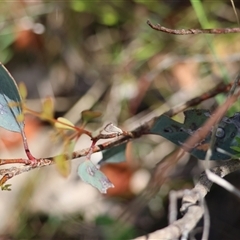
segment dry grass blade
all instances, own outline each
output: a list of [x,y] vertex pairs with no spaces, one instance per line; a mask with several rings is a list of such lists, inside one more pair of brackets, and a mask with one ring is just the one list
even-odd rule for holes
[[235,4],[233,0],[230,0],[234,11],[234,13],[236,17],[238,25],[239,25],[239,19],[236,9]]

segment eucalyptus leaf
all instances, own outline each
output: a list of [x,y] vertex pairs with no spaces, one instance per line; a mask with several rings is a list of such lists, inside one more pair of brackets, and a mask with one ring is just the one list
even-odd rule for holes
[[54,158],[54,161],[59,172],[62,176],[67,177],[70,173],[70,164],[65,155],[61,154],[63,155],[59,155]]
[[27,90],[26,85],[22,82],[21,81],[18,85],[18,90],[21,97],[21,98],[25,100],[27,96]]
[[94,119],[95,119],[101,116],[102,114],[101,112],[88,110],[85,110],[81,112],[81,118],[84,123],[87,123],[93,120]]
[[40,117],[42,117],[40,118],[44,120],[47,119],[45,120],[53,119],[54,117],[54,108],[53,99],[49,97],[45,99],[44,98],[42,105],[42,112]]
[[55,127],[60,129],[73,130],[74,130],[74,124],[67,119],[62,117],[57,118],[57,120],[59,121],[55,122]]
[[[208,118],[211,117],[211,113],[207,110],[199,109],[192,109],[184,112],[185,118],[184,123],[177,122],[165,115],[159,116],[155,121],[151,129],[150,128],[150,133],[159,135],[165,138],[179,146],[182,147],[188,138],[194,134],[199,128],[201,128]],[[236,154],[236,148],[233,146],[239,146],[236,137],[240,137],[240,113],[236,113],[235,115],[229,118],[225,116],[220,122],[217,129],[216,136],[215,147],[212,152],[211,160],[226,160],[232,158],[228,155],[217,151],[217,147],[233,155]],[[210,146],[211,131],[206,137],[193,148],[190,152],[192,155],[200,159],[205,159],[206,152]]]
[[230,148],[236,151],[236,152],[240,153],[240,146],[233,146]]
[[90,160],[86,160],[78,166],[78,174],[83,181],[91,185],[96,188],[102,193],[106,193],[108,188],[114,188],[114,186],[111,182]]
[[6,68],[1,64],[0,65],[0,127],[2,127],[10,131],[22,133],[24,126],[24,121],[18,121],[19,116],[23,115],[21,105],[21,98],[19,93],[18,88],[13,78]]
[[127,143],[123,143],[123,144],[113,147],[109,149],[105,150],[102,151],[103,156],[99,163],[99,164],[110,163],[117,163],[124,162],[126,159],[125,152]]

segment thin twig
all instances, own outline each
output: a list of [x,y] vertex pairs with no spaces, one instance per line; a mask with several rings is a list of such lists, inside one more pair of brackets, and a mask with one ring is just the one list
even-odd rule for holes
[[[222,187],[228,191],[234,194],[238,197],[240,197],[240,191],[227,181],[209,170],[210,161],[213,149],[215,148],[216,137],[216,133],[218,128],[219,123],[222,118],[218,118],[218,120],[214,127],[212,131],[212,135],[210,141],[209,148],[206,154],[205,163],[205,172],[208,178],[208,179]],[[234,81],[232,86],[228,94],[228,99],[230,99],[234,94],[239,84],[240,80],[240,74],[238,74]],[[209,234],[209,225],[206,230],[205,228],[204,230],[203,239],[208,239],[204,236]],[[207,220],[206,225],[207,226],[208,225]],[[204,211],[204,215],[206,214]]]
[[206,137],[212,129],[212,126],[215,126],[218,122],[226,113],[230,106],[232,106],[232,104],[236,102],[240,94],[240,93],[236,93],[238,94],[233,95],[226,100],[224,104],[223,104],[214,111],[213,116],[208,119],[201,128],[197,131],[191,136],[187,139],[183,146],[182,146],[184,150],[189,152],[190,151],[195,147],[197,143],[201,142],[202,140],[206,138]]
[[195,227],[197,223],[201,218],[203,214],[203,210],[201,207],[197,206],[193,206],[189,207],[187,212],[182,219],[176,221],[172,224],[160,230],[154,232],[150,234],[149,233],[146,239],[146,236],[142,236],[134,239],[137,240],[144,240],[169,239],[178,239],[185,231],[189,232]]
[[228,92],[232,86],[232,83],[227,84],[227,85],[221,82],[215,87],[209,91],[205,93],[204,93],[200,96],[194,98],[188,101],[183,104],[181,104],[178,106],[174,107],[168,111],[163,114],[166,115],[170,117],[172,117],[177,114],[187,109],[187,108],[195,106],[206,100],[211,98],[214,97],[220,93]]
[[[187,234],[194,228],[204,212],[203,206],[195,206],[194,207],[192,203],[187,205],[184,212],[186,213],[183,218],[171,224],[167,227],[152,234],[148,235],[148,239],[158,239],[163,238],[170,239],[174,239]],[[239,83],[239,77],[237,77],[234,82],[230,91],[231,93],[225,103],[216,110],[214,117],[208,119],[201,129],[199,130],[197,134],[193,134],[186,142],[186,146],[194,146],[196,142],[204,138],[206,134],[208,134],[211,129],[211,127],[215,125],[220,120],[231,105],[236,101],[239,96],[239,93],[233,95],[236,87]],[[203,197],[197,190],[197,195],[194,195],[198,202],[202,202]],[[195,210],[190,220],[189,211],[192,211],[193,206]],[[205,236],[209,235],[208,234],[207,228],[203,235]],[[192,221],[191,224],[192,229],[187,227],[189,227],[189,221]],[[232,193],[238,194],[238,192],[234,191],[236,189],[233,189]],[[178,231],[175,229],[177,224]],[[209,225],[207,220],[206,225]],[[205,172],[207,178],[207,171],[206,173]],[[182,206],[182,211],[184,208]],[[197,202],[193,203],[196,204]]]
[[[116,139],[109,141],[99,145],[94,146],[91,153],[95,153],[112,147],[140,137],[145,134],[148,134],[150,129],[154,122],[159,116],[154,118],[147,122],[141,125],[130,132],[124,132],[124,134]],[[214,88],[198,97],[194,98],[191,100],[164,113],[170,117],[171,117],[180,112],[181,112],[191,106],[197,105],[205,100],[215,96],[220,93],[224,92],[229,91],[232,85],[231,83],[226,85],[221,83]],[[57,157],[52,157],[36,159],[37,161],[36,166],[25,165],[23,166],[11,168],[3,169],[0,170],[0,175],[4,176],[0,181],[0,186],[4,184],[6,181],[15,176],[33,169],[42,167],[54,164],[54,160]],[[0,165],[4,165],[10,163],[18,163],[25,164],[29,163],[29,159],[0,159]],[[68,156],[64,157],[70,161],[80,157],[86,156],[89,152],[89,148],[83,149],[72,153],[72,157],[71,160]]]
[[[223,116],[222,117],[221,115],[216,118],[216,122],[213,126],[212,134],[211,137],[208,150],[207,151],[205,159],[205,169],[206,173],[209,177],[212,176],[212,179],[211,179],[213,182],[213,178],[216,182],[214,183],[218,184],[217,180],[219,180],[219,185],[224,181],[226,182],[224,186],[227,185],[228,185],[226,181],[222,179],[217,178],[217,175],[216,178],[214,178],[209,171],[210,160],[212,155],[212,151],[214,150],[215,146],[216,138],[216,134],[218,127],[219,123],[221,120]],[[227,100],[229,100],[233,97],[237,87],[239,86],[240,78],[240,74],[238,74],[234,81],[230,90],[229,91]],[[239,93],[235,95],[235,96],[239,96]],[[227,102],[226,100],[225,104]],[[226,110],[228,110],[227,108]],[[223,186],[222,184],[221,186]],[[223,181],[220,181],[221,180]]]
[[[185,191],[182,202],[182,206],[180,210],[186,214],[182,218],[174,222],[170,225],[164,228],[149,234],[147,238],[143,236],[134,239],[136,240],[167,239],[177,239],[186,231],[191,231],[202,217],[204,213],[203,206],[199,204],[206,195],[210,190],[212,186],[213,182],[208,179],[207,175],[204,171],[200,176],[199,180],[193,189]],[[211,169],[211,171],[217,175],[222,178],[229,174],[238,170],[240,170],[240,160],[230,160],[225,162],[222,166],[218,166]]]
[[232,96],[239,85],[240,83],[240,73],[238,73],[237,77],[235,79],[233,84],[232,85],[230,90],[228,94],[228,97]]
[[[183,197],[182,204],[180,211],[183,212],[187,211],[188,207],[194,204],[196,204],[199,200],[199,193],[203,199],[210,190],[213,184],[213,182],[212,181],[208,179],[206,172],[204,171],[200,176],[199,180],[195,186],[191,191],[190,189],[191,194],[186,195]],[[227,161],[223,163],[223,165],[215,167],[211,169],[211,172],[222,178],[229,174],[238,170],[240,170],[240,161],[235,159]]]
[[164,27],[159,24],[154,25],[148,19],[147,23],[152,29],[166,33],[171,34],[178,35],[182,35],[199,34],[223,34],[236,33],[240,33],[240,28],[231,28],[207,29],[172,29]]
[[233,0],[230,0],[234,11],[234,13],[236,17],[238,25],[240,24],[239,22],[239,18],[237,13],[235,5]]
[[201,197],[200,202],[202,202],[202,205],[204,209],[203,221],[204,219],[203,227],[202,240],[206,240],[210,238],[207,237],[209,236],[210,228],[210,216],[209,212],[208,207],[204,198],[202,198]]

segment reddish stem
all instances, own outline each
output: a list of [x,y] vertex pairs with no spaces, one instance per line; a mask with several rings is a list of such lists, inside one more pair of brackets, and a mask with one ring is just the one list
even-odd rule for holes
[[13,164],[17,163],[20,164],[31,164],[31,161],[28,159],[0,159],[0,165]]
[[24,129],[21,133],[23,141],[23,145],[24,145],[25,152],[27,156],[30,161],[30,162],[25,163],[27,162],[24,163],[26,164],[31,164],[32,166],[36,166],[37,164],[37,160],[31,153],[29,149],[27,139],[24,131]]
[[90,160],[91,156],[94,151],[94,148],[98,140],[99,139],[92,139],[92,143],[86,156],[87,159]]

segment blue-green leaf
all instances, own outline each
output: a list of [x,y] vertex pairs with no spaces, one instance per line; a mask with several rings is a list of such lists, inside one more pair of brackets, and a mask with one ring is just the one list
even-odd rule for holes
[[[159,135],[165,138],[179,146],[182,147],[187,139],[194,134],[197,130],[201,128],[206,121],[211,115],[208,110],[198,109],[184,111],[185,119],[184,123],[177,122],[165,115],[162,115],[157,118],[149,132],[150,133]],[[237,154],[233,146],[238,146],[238,144],[235,137],[240,135],[240,123],[239,125],[240,114],[236,113],[235,115],[229,118],[225,116],[219,124],[219,127],[216,133],[215,147],[212,152],[211,160],[227,160],[231,158],[229,155],[220,152],[216,149],[221,149],[231,154]],[[211,131],[207,136],[192,149],[189,151],[192,155],[200,159],[205,159],[207,149],[208,150],[211,137]]]
[[123,144],[113,147],[109,149],[105,150],[102,151],[103,157],[99,163],[99,164],[110,163],[118,163],[122,162],[126,160],[125,153],[127,143],[123,143]]
[[21,115],[22,116],[23,116],[22,112],[21,103],[21,98],[16,84],[12,76],[11,75],[4,66],[0,63],[0,127],[2,127],[8,130],[21,133],[23,130],[24,126],[24,122],[19,120]]
[[78,166],[78,174],[83,181],[91,185],[96,188],[102,193],[106,193],[108,188],[113,188],[114,186],[111,182],[90,160],[86,160]]

